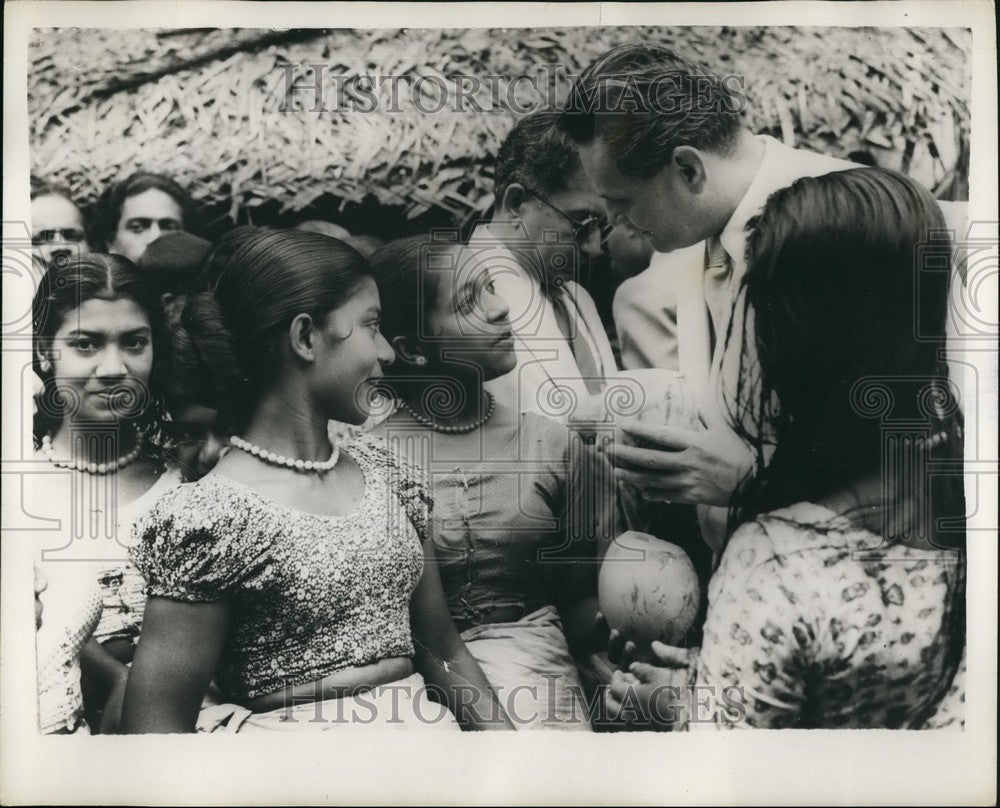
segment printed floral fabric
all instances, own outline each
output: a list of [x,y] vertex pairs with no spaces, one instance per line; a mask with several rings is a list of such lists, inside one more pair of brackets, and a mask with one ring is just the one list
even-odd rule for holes
[[358,509],[349,515],[330,517],[303,512],[269,500],[245,485],[214,474],[166,494],[137,526],[138,540],[132,559],[146,579],[149,595],[193,602],[230,601],[234,617],[216,676],[221,691],[232,700],[250,699],[291,686],[313,682],[336,670],[414,653],[409,622],[409,600],[423,570],[423,555],[416,531],[426,529],[429,500],[418,477],[391,457],[383,442],[372,436],[364,436],[343,449],[358,463],[365,477],[365,491]]
[[[737,529],[710,584],[704,639],[693,680],[714,696],[712,715],[692,720],[689,726],[836,728],[922,728],[963,724],[964,676],[956,671],[954,644],[963,642],[964,630],[953,626],[957,599],[964,596],[964,560],[953,551],[915,549],[897,544],[885,546],[881,537],[853,526],[848,520],[814,504],[803,503],[764,516]],[[745,710],[730,706],[738,700]]]
[[42,624],[36,634],[39,728],[44,734],[82,730],[88,732],[83,716],[83,700],[81,686],[80,651],[91,637],[101,615],[101,594],[93,577],[73,564],[41,564],[49,586],[39,597],[43,605]]

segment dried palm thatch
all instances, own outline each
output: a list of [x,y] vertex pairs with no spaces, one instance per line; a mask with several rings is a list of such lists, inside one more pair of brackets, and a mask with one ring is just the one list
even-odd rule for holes
[[[745,76],[747,126],[837,156],[865,148],[882,164],[910,173],[944,198],[963,198],[968,166],[970,33],[967,29],[641,28],[406,30],[165,30],[37,29],[30,45],[29,101],[32,171],[66,185],[82,202],[92,201],[104,186],[140,167],[169,174],[188,185],[202,202],[226,205],[232,218],[273,198],[287,211],[302,210],[327,193],[347,204],[374,195],[382,205],[401,207],[411,219],[435,208],[460,221],[491,204],[491,158],[519,112],[542,100],[559,101],[572,77],[609,46],[627,40],[649,41],[675,48],[718,72]],[[347,78],[398,77],[371,89],[377,105]],[[320,65],[322,90],[287,93],[289,79],[306,86],[317,79],[306,65]],[[470,93],[467,76],[480,77],[486,84]],[[522,76],[541,76],[535,88]]]

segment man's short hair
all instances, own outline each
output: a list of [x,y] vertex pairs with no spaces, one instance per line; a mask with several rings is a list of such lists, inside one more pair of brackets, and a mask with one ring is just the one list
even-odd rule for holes
[[743,96],[730,90],[730,82],[663,47],[640,44],[624,44],[610,50],[591,63],[575,82],[557,126],[579,145],[590,144],[599,135],[607,146],[618,172],[624,176],[651,176],[669,162],[676,147],[686,145],[705,151],[727,151],[735,141],[741,128],[740,113]]
[[576,146],[570,138],[556,127],[559,116],[557,111],[538,111],[524,117],[512,129],[501,146],[496,161],[494,190],[496,205],[500,205],[507,188],[515,182],[547,196],[567,190],[571,179],[582,169]]

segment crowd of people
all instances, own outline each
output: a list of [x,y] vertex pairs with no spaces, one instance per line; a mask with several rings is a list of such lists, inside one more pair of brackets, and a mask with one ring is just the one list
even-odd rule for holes
[[[961,472],[928,480],[885,465],[893,451],[917,468],[963,461],[963,424],[946,361],[949,273],[918,274],[917,253],[951,265],[953,212],[905,175],[799,149],[748,131],[712,72],[663,48],[626,44],[608,50],[578,77],[563,108],[520,118],[495,156],[495,206],[469,233],[407,235],[385,242],[315,219],[295,228],[237,227],[210,243],[189,192],[163,175],[138,172],[106,189],[86,218],[65,190],[38,181],[32,188],[32,235],[42,276],[33,306],[36,456],[56,469],[26,481],[25,508],[63,525],[59,538],[39,549],[35,573],[39,722],[42,733],[322,731],[359,725],[450,730],[558,729],[584,731],[758,727],[936,728],[963,725],[965,650],[965,512]],[[670,416],[650,387],[625,406],[622,383],[664,373],[691,403],[686,419]],[[582,268],[608,255],[619,284],[612,303],[588,292]],[[605,591],[631,585],[630,619],[612,613]],[[611,547],[659,547],[646,558],[610,564]],[[888,450],[884,414],[911,426]],[[686,609],[649,608],[645,585]]]

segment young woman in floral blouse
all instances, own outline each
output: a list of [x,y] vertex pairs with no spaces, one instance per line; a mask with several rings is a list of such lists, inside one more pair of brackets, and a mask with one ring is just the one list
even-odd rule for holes
[[[928,192],[905,177],[881,169],[865,168],[801,180],[771,197],[750,236],[744,302],[754,314],[753,351],[739,351],[741,391],[732,406],[734,423],[757,449],[758,473],[741,487],[731,511],[734,529],[709,588],[708,614],[701,649],[654,648],[662,666],[637,663],[616,676],[608,695],[612,711],[636,712],[659,726],[716,727],[927,728],[962,724],[964,712],[965,626],[964,498],[962,484],[962,419],[944,360],[951,249],[940,210]],[[760,358],[758,367],[747,366],[752,352]]]

